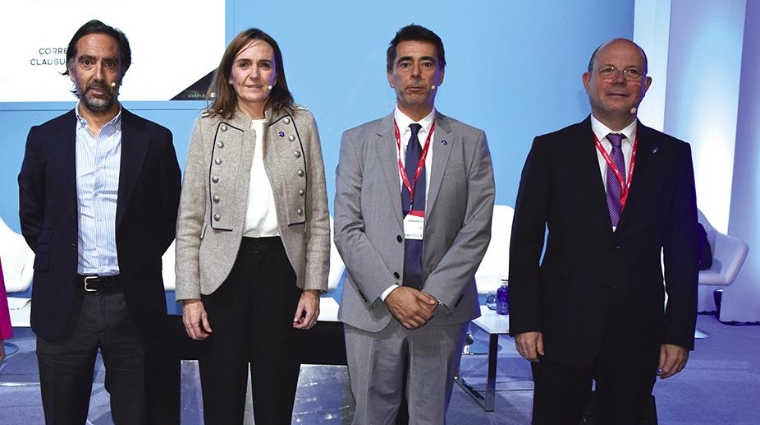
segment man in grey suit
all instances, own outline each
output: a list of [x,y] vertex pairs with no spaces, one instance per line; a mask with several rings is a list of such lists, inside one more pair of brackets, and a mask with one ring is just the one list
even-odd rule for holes
[[445,58],[443,43],[435,33],[419,25],[409,25],[399,30],[387,50],[387,78],[397,97],[396,110],[385,117],[346,131],[342,137],[336,184],[335,213],[335,243],[347,267],[339,318],[344,324],[349,373],[356,409],[353,424],[393,424],[405,392],[411,424],[443,425],[469,321],[480,315],[474,276],[489,243],[495,187],[491,160],[485,133],[437,112],[433,106],[436,93],[444,78]]

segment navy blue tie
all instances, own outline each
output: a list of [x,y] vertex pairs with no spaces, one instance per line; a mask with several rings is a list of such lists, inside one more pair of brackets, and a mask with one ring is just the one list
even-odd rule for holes
[[[402,208],[405,217],[412,209],[416,211],[425,211],[426,178],[425,167],[423,166],[418,177],[415,182],[415,174],[422,152],[418,135],[422,125],[415,123],[409,125],[412,134],[406,148],[405,163],[405,169],[410,185],[414,185],[414,199],[410,199],[410,191],[402,184]],[[422,285],[422,256],[423,240],[405,239],[405,256],[403,285],[419,289]]]

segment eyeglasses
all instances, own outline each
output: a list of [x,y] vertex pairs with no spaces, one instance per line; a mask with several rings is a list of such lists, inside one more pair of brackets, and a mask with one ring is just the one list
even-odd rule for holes
[[610,66],[597,69],[600,78],[605,81],[611,81],[617,78],[618,74],[622,72],[625,79],[632,82],[640,81],[642,77],[646,75],[645,73],[638,69],[634,68],[628,68],[621,70],[611,66]]

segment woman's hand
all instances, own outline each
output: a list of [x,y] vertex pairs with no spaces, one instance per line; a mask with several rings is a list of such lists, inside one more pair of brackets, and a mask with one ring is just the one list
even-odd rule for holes
[[319,291],[315,290],[304,290],[301,295],[295,314],[293,322],[293,327],[296,329],[307,330],[312,328],[316,323],[319,313]]
[[209,323],[207,314],[202,301],[198,299],[191,299],[187,300],[183,300],[183,322],[188,336],[194,340],[203,340],[207,338],[212,331]]

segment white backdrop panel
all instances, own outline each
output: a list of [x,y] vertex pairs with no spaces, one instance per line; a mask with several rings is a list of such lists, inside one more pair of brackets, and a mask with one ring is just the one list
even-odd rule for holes
[[73,87],[68,77],[60,75],[65,69],[66,49],[69,41],[78,28],[90,19],[96,18],[123,31],[129,40],[133,52],[132,65],[125,77],[120,94],[120,100],[158,101],[170,99],[217,67],[225,46],[225,0],[3,0],[3,12],[0,16],[0,39],[4,41],[0,47],[2,62],[0,69],[0,102],[28,102],[71,101],[73,97],[69,90]]

